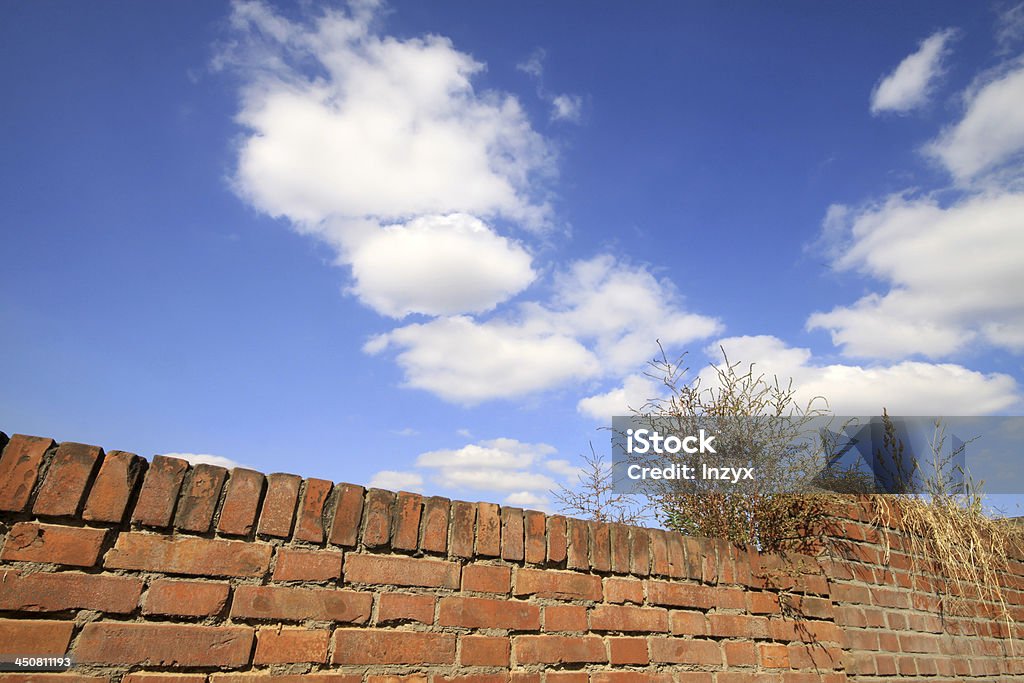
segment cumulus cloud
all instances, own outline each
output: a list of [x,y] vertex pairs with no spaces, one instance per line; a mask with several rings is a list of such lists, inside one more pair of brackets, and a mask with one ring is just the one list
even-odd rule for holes
[[1014,5],[1010,5],[1000,12],[997,19],[996,32],[996,38],[1000,53],[1005,54],[1013,50],[1020,41],[1024,39],[1024,2],[1020,2]]
[[184,453],[165,453],[166,457],[178,458],[186,461],[193,465],[204,464],[214,465],[228,469],[240,468],[245,466],[238,462],[226,457],[208,454]]
[[716,319],[686,311],[672,282],[654,277],[646,268],[623,263],[608,254],[576,262],[555,276],[552,294],[546,301],[528,301],[517,306],[513,314],[480,321],[464,315],[404,326],[373,338],[363,347],[369,354],[394,349],[409,386],[424,389],[455,403],[473,404],[490,399],[515,397],[589,379],[626,375],[642,364],[656,352],[655,339],[670,347],[709,337],[722,328]]
[[[864,366],[818,362],[808,349],[789,346],[776,337],[763,335],[724,338],[705,349],[709,357],[720,359],[720,345],[732,360],[756,364],[755,370],[782,379],[793,378],[798,405],[804,406],[818,397],[824,397],[833,413],[840,415],[876,415],[884,407],[893,415],[985,415],[1020,409],[1022,398],[1016,381],[1007,374],[977,372],[953,363],[937,364],[909,361],[886,365]],[[700,373],[706,387],[715,381],[714,369],[709,367]],[[825,407],[819,402],[814,402],[815,407]]]
[[419,474],[414,472],[390,470],[383,470],[377,472],[370,480],[369,486],[373,488],[379,488],[394,491],[423,492],[423,477]]
[[579,95],[560,94],[555,96],[551,99],[552,111],[551,115],[552,119],[557,121],[580,122],[582,107],[582,99]]
[[807,328],[829,330],[834,343],[851,356],[895,359],[918,354],[933,358],[945,357],[978,342],[1019,352],[1024,348],[1024,290],[1020,286],[1024,257],[1024,194],[994,191],[966,197],[945,206],[932,197],[914,198],[893,195],[879,205],[857,211],[829,212],[833,218],[841,212],[845,218],[844,241],[833,246],[833,267],[838,271],[853,270],[887,283],[887,292],[869,294],[850,305],[810,315]]
[[936,81],[943,74],[943,60],[949,50],[949,44],[956,34],[954,29],[944,29],[933,34],[921,42],[918,50],[901,61],[897,67],[877,84],[871,95],[871,113],[876,114],[884,112],[906,113],[926,104]]
[[650,401],[660,397],[662,387],[650,378],[644,375],[628,375],[619,387],[581,399],[577,404],[577,411],[600,422],[610,422],[612,416],[632,414],[633,410],[640,410]]

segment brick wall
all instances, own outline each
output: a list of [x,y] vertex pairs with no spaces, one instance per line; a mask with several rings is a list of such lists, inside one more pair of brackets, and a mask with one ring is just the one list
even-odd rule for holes
[[[723,542],[656,530],[600,524],[486,503],[470,503],[278,474],[196,465],[158,455],[150,462],[129,453],[35,437],[0,437],[0,655],[71,655],[76,663],[69,674],[0,674],[0,682],[124,681],[128,683],[299,683],[300,678],[315,683],[634,683],[797,683],[881,680],[1024,680],[1024,658],[1011,656],[1007,627],[992,618],[991,606],[979,600],[970,616],[942,615],[935,591],[912,587],[907,557],[898,551],[886,558],[856,505],[844,511],[849,550],[843,558],[783,557],[739,550]],[[1024,624],[1024,564],[1016,563],[1005,582],[1017,619]]]

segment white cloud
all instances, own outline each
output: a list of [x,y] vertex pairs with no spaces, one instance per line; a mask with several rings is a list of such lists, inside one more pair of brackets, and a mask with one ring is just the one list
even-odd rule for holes
[[708,337],[722,329],[718,320],[683,310],[680,295],[669,281],[656,279],[645,267],[627,265],[606,254],[574,263],[554,278],[553,292],[547,302],[530,301],[517,306],[515,314],[481,321],[464,316],[437,319],[431,322],[404,326],[371,339],[363,349],[374,354],[389,348],[398,349],[396,360],[405,372],[407,386],[425,389],[452,402],[472,404],[491,399],[521,396],[588,379],[610,376],[618,378],[634,371],[657,352],[656,339],[669,348]]
[[[819,363],[808,349],[787,346],[782,340],[771,336],[746,336],[723,339],[705,349],[710,357],[720,360],[719,346],[723,346],[731,362],[755,363],[755,371],[782,379],[793,378],[798,404],[804,406],[817,397],[825,397],[832,412],[839,415],[879,415],[884,406],[892,415],[985,415],[1020,409],[1022,398],[1015,380],[1006,374],[977,372],[955,364],[936,364],[907,361],[894,364],[863,367],[855,365]],[[714,370],[709,368],[700,372],[705,386],[714,381]]]
[[364,303],[382,314],[400,319],[410,313],[441,315],[487,311],[519,292],[532,282],[535,276],[529,253],[519,244],[497,234],[477,218],[464,214],[418,217],[403,225],[392,225],[373,232],[352,249],[350,255],[355,281],[353,290]]
[[1019,179],[1021,175],[1020,155],[1024,150],[1024,118],[1020,112],[1024,110],[1024,62],[1019,60],[1010,63],[1010,68],[1004,68],[982,79],[965,93],[965,113],[959,122],[943,131],[939,137],[925,148],[926,152],[938,159],[959,183],[966,183],[985,173],[1003,171]]
[[378,488],[395,491],[423,492],[423,478],[419,473],[404,471],[384,470],[376,473],[370,480],[369,487]]
[[1024,194],[996,191],[965,197],[945,207],[932,198],[890,197],[880,205],[846,213],[845,242],[833,242],[833,266],[837,271],[853,270],[887,283],[888,292],[867,294],[852,305],[810,315],[808,329],[827,329],[846,355],[895,359],[918,354],[932,358],[944,357],[981,342],[1019,352],[1024,349],[1024,289],[1021,285],[1021,274],[1024,270]]
[[517,69],[527,74],[536,79],[542,78],[544,70],[544,61],[546,57],[546,51],[541,48],[536,48],[529,56],[526,60],[516,65]]
[[189,453],[165,453],[166,457],[178,458],[186,461],[193,465],[204,464],[214,465],[228,469],[240,468],[245,466],[238,462],[226,457],[216,455]]
[[881,80],[872,92],[871,101],[871,112],[875,114],[886,112],[906,113],[926,104],[936,81],[943,73],[943,59],[948,52],[949,41],[957,34],[952,28],[937,32],[922,41],[917,51],[907,57],[890,73]]
[[999,14],[997,21],[996,38],[1001,54],[1009,53],[1024,37],[1024,1],[1015,5],[1011,5]]
[[650,378],[644,375],[630,375],[625,378],[622,385],[607,392],[594,395],[581,399],[577,405],[578,412],[600,422],[609,422],[612,416],[632,414],[633,410],[639,410],[651,400],[660,397],[662,387]]
[[549,509],[550,503],[548,498],[529,491],[520,491],[508,495],[504,500],[505,505],[521,507],[531,509],[546,511]]
[[447,468],[481,467],[490,469],[505,470],[527,468],[546,456],[555,453],[556,449],[545,444],[529,444],[506,438],[500,438],[465,446],[457,450],[441,450],[425,452],[418,457],[416,463],[418,467]]
[[579,95],[563,94],[555,95],[551,100],[552,108],[551,118],[556,121],[579,122],[580,120],[582,108],[582,99]]

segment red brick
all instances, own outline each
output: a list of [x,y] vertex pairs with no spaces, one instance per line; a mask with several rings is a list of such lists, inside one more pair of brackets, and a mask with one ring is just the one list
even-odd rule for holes
[[591,629],[596,631],[647,632],[665,632],[669,631],[668,622],[668,613],[665,609],[612,605],[598,605],[591,610],[590,619]]
[[267,572],[273,547],[269,544],[240,541],[179,536],[173,537],[135,532],[120,533],[113,549],[107,553],[104,566],[113,569],[128,569],[200,576],[261,577]]
[[71,442],[64,442],[59,445],[50,463],[44,479],[38,491],[32,508],[34,514],[56,516],[73,516],[77,514],[84,499],[89,480],[103,452],[99,447]]
[[744,666],[756,666],[758,662],[757,650],[754,643],[747,641],[726,641],[722,643],[727,669]]
[[420,542],[420,547],[424,552],[445,553],[448,546],[447,542],[449,522],[450,500],[439,497],[429,497],[424,502],[423,513],[422,536]]
[[630,572],[635,575],[640,576],[648,576],[650,563],[650,542],[648,530],[639,528],[630,528],[631,546],[631,563]]
[[90,521],[121,523],[124,519],[128,502],[136,485],[145,469],[146,461],[135,454],[119,451],[111,451],[105,455],[97,476],[91,488],[82,517]]
[[629,528],[622,524],[610,524],[610,531],[611,555],[611,571],[620,574],[627,574],[630,570],[630,557]]
[[559,564],[567,560],[567,535],[566,518],[557,515],[547,518],[547,559],[549,563]]
[[519,569],[516,573],[514,594],[518,596],[527,595],[535,595],[539,597],[574,600],[575,599],[600,601],[602,597],[602,582],[599,576],[562,571],[531,569]]
[[[209,677],[210,683],[362,683],[363,679],[362,673],[352,674],[347,674],[331,672],[315,672],[304,674],[269,675],[265,672],[247,673],[212,673]],[[369,681],[375,677],[368,677]]]
[[635,637],[614,637],[608,639],[610,661],[611,665],[645,665],[649,663],[649,659],[646,639]]
[[267,489],[257,530],[258,534],[280,538],[285,538],[290,535],[299,493],[301,478],[296,475],[277,473],[267,476]]
[[278,549],[275,568],[272,579],[276,581],[328,581],[340,579],[342,567],[342,553],[324,550],[306,550],[282,547]]
[[510,674],[510,683],[540,683],[540,679],[541,675],[539,673],[525,672],[514,672]]
[[157,455],[153,459],[145,474],[142,487],[132,515],[132,520],[137,523],[154,527],[166,527],[170,525],[181,485],[189,464],[181,459]]
[[[678,683],[712,683],[712,674],[699,672],[678,672],[677,677]],[[815,683],[819,683],[816,678]]]
[[611,568],[611,553],[610,530],[609,525],[605,523],[593,522],[588,523],[589,530],[591,561],[590,565],[595,571],[604,572],[608,572]]
[[[592,674],[591,683],[673,683],[674,679],[671,673],[656,673],[629,671],[603,671]],[[691,681],[702,683],[711,683],[710,674],[693,674],[682,672],[678,674],[680,683],[691,683]],[[696,678],[692,679],[688,676],[707,676],[707,678]]]
[[345,558],[345,583],[431,587],[440,587],[457,589],[459,585],[459,569],[457,564],[447,561],[396,556],[387,556],[349,553]]
[[621,604],[626,602],[630,602],[636,604],[642,604],[644,600],[642,581],[633,579],[606,578],[604,581],[604,598],[606,602]]
[[256,633],[256,647],[253,664],[322,663],[326,662],[330,632],[325,630],[313,630],[302,628],[261,628]]
[[449,676],[434,674],[431,679],[432,683],[509,683],[509,673],[502,673],[500,674],[476,674]]
[[225,468],[208,464],[198,464],[193,467],[188,482],[183,488],[178,502],[175,523],[176,528],[203,533],[209,530],[227,472]]
[[[110,683],[110,677],[101,677],[87,676],[70,673],[40,673],[28,674],[0,673],[0,683]],[[194,683],[190,681],[186,683]]]
[[671,578],[686,578],[687,572],[686,558],[683,544],[685,539],[677,532],[666,532],[665,537],[668,554],[669,568],[668,573]]
[[708,614],[710,634],[717,636],[749,638],[769,638],[768,620],[764,617],[731,614]]
[[74,626],[72,621],[20,620],[0,619],[0,655],[21,655],[60,656],[66,654]]
[[761,644],[760,647],[761,666],[765,668],[781,668],[788,669],[790,666],[790,662],[788,649],[785,645],[777,644]]
[[674,610],[670,612],[671,632],[675,635],[704,635],[708,634],[706,618],[703,612]]
[[754,614],[778,614],[781,610],[779,603],[778,594],[766,592],[749,592],[746,597],[749,611]]
[[650,541],[651,567],[650,575],[667,576],[669,572],[668,549],[666,536],[664,531],[656,529],[649,529],[648,534]]
[[[427,683],[427,674],[421,674],[397,675],[390,674],[378,675],[369,675],[366,679],[367,683]],[[439,678],[435,676],[434,679],[436,682]]]
[[363,518],[364,516],[363,543],[369,548],[379,548],[389,545],[393,511],[395,504],[395,493],[380,489],[370,489],[366,494]]
[[473,504],[462,501],[453,501],[451,506],[452,524],[450,544],[450,551],[452,555],[464,558],[472,558],[474,554],[476,508]]
[[172,672],[133,672],[124,676],[121,683],[205,683],[206,679],[206,674],[191,674]]
[[649,604],[678,607],[693,607],[701,609],[709,609],[716,605],[716,590],[698,585],[667,582],[651,580],[647,585]]
[[540,607],[525,602],[471,597],[445,597],[440,600],[438,623],[442,626],[459,626],[471,628],[503,628],[515,630],[540,630]]
[[586,571],[590,569],[590,559],[589,522],[573,518],[566,519],[567,535],[566,566],[570,569],[581,569]]
[[658,663],[674,663],[708,665],[720,666],[722,662],[722,653],[717,642],[685,639],[652,637],[649,641],[651,660]]
[[264,474],[248,469],[236,468],[231,471],[228,479],[225,499],[220,515],[217,528],[220,533],[229,535],[248,536],[254,527],[265,482]]
[[367,623],[371,611],[372,594],[368,593],[330,589],[316,589],[242,585],[236,587],[230,613],[232,618],[248,618],[299,621],[307,620],[358,623]]
[[501,528],[499,507],[493,503],[477,503],[475,551],[477,555],[492,557],[499,557],[501,548]]
[[146,602],[142,610],[144,614],[152,614],[203,617],[219,615],[226,605],[230,586],[226,583],[158,579],[153,582],[147,594]]
[[508,594],[511,587],[511,567],[505,566],[471,564],[463,567],[462,572],[462,591],[471,592],[480,592]]
[[501,543],[501,555],[503,559],[511,561],[523,561],[525,557],[525,534],[523,512],[520,508],[505,507],[501,511],[502,534]]
[[584,671],[548,671],[545,677],[545,683],[589,683],[589,674]]
[[420,494],[402,491],[397,494],[396,499],[394,517],[394,532],[391,544],[393,548],[401,550],[416,550],[418,545],[420,524],[422,513],[423,500]]
[[434,620],[435,597],[431,595],[416,595],[397,593],[382,593],[379,597],[377,616],[377,623],[382,624],[394,621],[415,621],[426,624],[432,624]]
[[135,578],[87,574],[76,572],[37,572],[21,576],[18,571],[0,570],[0,610],[36,612],[55,612],[73,609],[85,609],[111,613],[131,613],[137,605],[142,589],[142,581]]
[[96,565],[107,530],[99,529],[68,527],[28,522],[18,522],[9,532],[0,556],[0,560],[38,562],[88,567]]
[[588,631],[587,608],[579,605],[550,605],[544,607],[544,632],[581,632]]
[[546,555],[546,514],[535,510],[525,510],[524,515],[525,545],[524,551],[525,561],[532,564],[544,564]]
[[318,544],[323,543],[325,539],[325,532],[323,524],[324,509],[333,486],[332,482],[320,479],[311,478],[306,480],[304,490],[294,533],[294,538],[300,540]]
[[77,663],[120,664],[144,664],[152,666],[241,666],[248,663],[254,632],[250,627],[189,625],[142,623],[91,622],[85,625],[76,642],[74,656]]
[[44,457],[47,451],[55,445],[52,439],[16,434],[10,438],[0,457],[0,510],[20,512],[27,508],[32,491],[36,484]]
[[362,629],[336,629],[333,636],[334,644],[331,663],[360,665],[381,664],[407,664],[423,666],[431,664],[454,664],[456,653],[456,636],[447,634],[390,630]]
[[460,662],[462,666],[509,666],[510,642],[507,637],[498,637],[469,635],[461,637],[461,651]]
[[352,547],[358,543],[365,491],[363,487],[345,483],[335,486],[335,493],[337,500],[328,540],[331,544]]
[[604,663],[608,661],[604,643],[602,638],[595,636],[572,637],[551,635],[524,635],[513,638],[513,648],[515,660],[519,664],[560,664],[583,663]]

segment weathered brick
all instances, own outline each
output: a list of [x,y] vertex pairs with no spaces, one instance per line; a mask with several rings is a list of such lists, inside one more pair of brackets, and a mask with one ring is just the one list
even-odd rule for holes
[[761,666],[765,668],[779,668],[788,669],[790,666],[789,653],[787,646],[780,644],[762,644],[759,646]]
[[331,544],[352,547],[358,543],[365,491],[363,487],[345,483],[335,486],[336,503],[328,539]]
[[96,565],[107,530],[86,528],[68,527],[30,522],[19,522],[9,531],[0,556],[0,560],[38,562],[88,567]]
[[342,590],[243,585],[236,587],[230,613],[232,618],[248,618],[296,621],[312,620],[357,623],[367,623],[371,611],[372,594],[368,593]]
[[637,528],[630,528],[631,557],[630,573],[639,576],[648,576],[650,567],[650,541],[647,529]]
[[463,567],[462,572],[462,591],[496,593],[505,594],[509,593],[511,586],[511,567],[494,565],[471,564]]
[[610,664],[615,665],[645,665],[649,664],[649,658],[646,638],[636,637],[613,637],[608,639]]
[[320,479],[311,478],[306,480],[293,537],[300,540],[318,544],[323,543],[325,539],[325,532],[323,524],[324,509],[333,486],[332,482]]
[[331,663],[360,665],[381,664],[409,664],[422,666],[432,664],[454,664],[456,655],[456,638],[451,634],[369,629],[336,629],[333,638],[334,645]]
[[267,573],[273,546],[263,543],[190,537],[173,537],[135,532],[119,533],[114,548],[108,552],[103,566],[114,569],[130,569],[177,574],[205,576],[260,577]]
[[693,607],[701,609],[709,609],[716,605],[716,595],[714,590],[704,586],[693,584],[688,584],[651,580],[647,582],[648,602],[654,605],[680,607]]
[[501,511],[502,534],[501,539],[501,557],[506,560],[513,561],[522,561],[525,556],[525,536],[523,512],[520,508],[505,507]]
[[34,514],[54,516],[76,516],[84,499],[89,480],[103,452],[99,447],[71,442],[63,442],[57,448],[38,492],[32,509]]
[[642,604],[644,600],[643,587],[643,582],[636,579],[606,578],[603,583],[604,589],[604,598],[606,602],[620,604],[628,602],[636,604]]
[[[657,673],[630,671],[600,671],[593,674],[591,678],[591,683],[675,683],[672,674],[666,673]],[[678,676],[679,683],[711,683],[711,674],[680,672]],[[691,678],[692,675],[701,678]]]
[[263,474],[249,469],[235,468],[230,471],[224,503],[219,517],[217,529],[220,533],[229,535],[248,536],[254,527],[265,482]]
[[544,564],[546,556],[546,515],[542,512],[534,510],[525,510],[524,515],[525,541],[525,562],[533,564]]
[[520,664],[562,664],[585,663],[604,663],[608,661],[604,643],[602,638],[594,636],[573,637],[552,635],[524,635],[513,638],[513,651],[516,662]]
[[668,612],[664,609],[614,605],[598,605],[591,610],[590,619],[591,629],[596,631],[647,632],[665,632],[669,631],[668,618]]
[[501,674],[475,674],[448,676],[437,674],[432,676],[432,683],[508,683],[509,679],[509,674],[503,673]]
[[592,521],[588,524],[589,530],[589,536],[591,560],[590,565],[595,571],[604,572],[610,571],[611,567],[611,553],[610,526],[606,523],[596,522]]
[[253,637],[253,629],[248,627],[184,625],[161,623],[135,623],[93,622],[85,625],[76,642],[74,655],[77,662],[84,663],[165,666],[241,666],[248,663]]
[[274,473],[267,476],[267,489],[257,529],[258,534],[280,538],[287,538],[291,533],[301,482],[301,478],[295,475],[279,473]]
[[499,506],[494,504],[481,502],[477,504],[476,525],[476,537],[475,550],[477,555],[492,557],[499,557],[501,548],[501,530]]
[[545,678],[545,683],[589,683],[589,674],[584,671],[547,671]]
[[[209,677],[210,683],[362,683],[363,679],[362,673],[341,673],[321,671],[303,674],[293,674],[271,675],[265,672],[247,673],[212,673]],[[371,681],[373,676],[366,679]]]
[[704,613],[694,611],[672,610],[670,614],[671,632],[675,635],[707,635],[707,621]]
[[663,530],[655,529],[649,529],[648,534],[650,542],[650,549],[651,561],[650,574],[658,576],[669,576],[669,564],[668,555],[667,538]]
[[716,636],[751,638],[769,638],[768,622],[767,618],[759,616],[751,616],[739,614],[708,614],[710,633]]
[[157,455],[152,460],[145,474],[142,487],[134,508],[132,520],[137,523],[154,527],[166,527],[170,525],[181,485],[189,464],[181,459]]
[[473,504],[462,501],[453,501],[451,505],[452,525],[450,543],[450,553],[455,556],[465,558],[470,558],[474,556],[475,523],[476,517],[476,508]]
[[684,538],[677,532],[666,532],[665,537],[669,563],[668,574],[671,578],[685,578],[687,575],[686,557],[684,547]]
[[567,569],[590,570],[590,556],[589,523],[575,518],[566,519],[567,531]]
[[420,494],[403,491],[396,495],[393,530],[392,547],[401,550],[414,550],[418,548],[419,532],[423,501]]
[[566,518],[562,516],[556,515],[547,519],[547,559],[549,563],[559,564],[566,561],[567,553],[567,537]]
[[12,619],[0,619],[0,655],[16,655],[63,656],[67,652],[74,626],[72,621],[63,621]]
[[610,537],[611,563],[610,568],[612,572],[620,574],[625,574],[630,572],[630,557],[629,528],[622,524],[609,524]]
[[600,601],[602,597],[602,582],[599,576],[572,572],[521,568],[516,573],[514,592],[515,596],[534,595],[541,597],[572,600],[576,599]]
[[664,663],[676,663],[721,666],[722,662],[722,652],[717,642],[665,637],[653,637],[648,640],[651,662]]
[[90,490],[82,518],[91,521],[121,523],[124,519],[128,502],[146,466],[146,461],[135,454],[119,451],[112,451],[105,454],[96,478]]
[[579,605],[549,605],[544,607],[544,632],[582,632],[588,630],[587,608]]
[[722,647],[727,669],[745,666],[756,666],[758,662],[758,657],[756,648],[754,643],[747,641],[723,641]]
[[40,572],[24,575],[12,570],[0,570],[0,610],[36,612],[54,612],[73,609],[85,609],[111,613],[130,613],[136,608],[142,589],[142,581],[135,578],[87,574],[76,572]]
[[154,614],[198,617],[215,616],[221,613],[227,601],[230,586],[226,583],[158,579],[153,582],[147,594],[146,602],[142,610],[144,614]]
[[440,497],[431,497],[424,500],[422,531],[420,542],[420,547],[424,552],[445,553],[448,547],[447,538],[448,540],[449,515],[451,502],[447,499]]
[[344,574],[346,583],[451,588],[456,590],[459,586],[459,566],[451,561],[393,556],[348,553],[346,557]]
[[177,507],[175,518],[175,528],[202,533],[209,530],[227,472],[225,468],[208,464],[198,464],[193,467],[187,484],[183,487]]
[[503,628],[515,630],[540,630],[540,610],[538,606],[523,602],[485,598],[465,597],[445,597],[440,600],[438,622],[441,626],[458,626],[472,628]]
[[206,674],[192,674],[172,672],[134,672],[125,675],[121,683],[205,683],[206,679]]
[[322,663],[326,662],[330,633],[326,630],[313,630],[302,628],[286,628],[282,627],[270,628],[263,627],[256,632],[256,648],[253,660],[253,664]]
[[510,643],[508,637],[498,637],[471,635],[461,637],[461,649],[460,662],[462,666],[508,666],[510,654]]
[[277,550],[276,563],[272,578],[276,581],[327,581],[340,579],[342,568],[342,553],[323,550],[306,550],[282,547]]
[[382,593],[379,597],[377,616],[377,623],[382,624],[395,621],[415,621],[426,624],[432,624],[434,620],[434,613],[435,597],[431,595],[417,595],[397,593]]
[[379,548],[389,545],[395,497],[393,492],[380,489],[369,489],[366,494],[364,512],[363,511],[364,524],[362,538],[364,545],[369,548]]
[[0,457],[0,510],[21,512],[27,508],[32,491],[37,482],[44,457],[47,451],[55,445],[52,439],[16,434],[7,442]]

